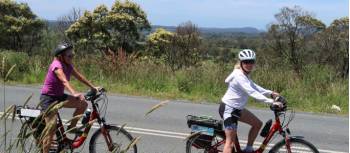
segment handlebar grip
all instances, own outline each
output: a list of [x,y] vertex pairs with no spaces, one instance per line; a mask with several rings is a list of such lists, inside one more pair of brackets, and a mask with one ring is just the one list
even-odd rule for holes
[[280,108],[276,105],[271,104],[270,107],[271,110],[274,111],[278,110]]
[[108,91],[104,88],[101,88],[100,87],[99,92],[105,92]]
[[274,100],[274,101],[283,103],[284,104],[288,103],[287,102],[286,99],[282,96],[277,96]]
[[96,90],[92,90],[90,89],[84,96],[86,97],[84,98],[88,100],[95,99],[92,97],[96,97],[98,92],[100,92],[100,94],[107,91],[105,90],[107,89],[101,88],[97,91]]

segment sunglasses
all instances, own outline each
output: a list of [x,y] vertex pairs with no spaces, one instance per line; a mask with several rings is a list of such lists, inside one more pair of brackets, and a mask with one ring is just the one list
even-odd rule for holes
[[255,60],[246,60],[242,61],[242,63],[247,64],[255,64]]
[[66,55],[66,57],[71,58],[73,58],[75,56],[72,54],[68,55]]

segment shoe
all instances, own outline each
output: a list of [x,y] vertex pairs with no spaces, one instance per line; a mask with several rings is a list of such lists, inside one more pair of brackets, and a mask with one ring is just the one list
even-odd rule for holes
[[253,150],[255,149],[246,147],[243,151],[243,153],[253,153],[255,151]]

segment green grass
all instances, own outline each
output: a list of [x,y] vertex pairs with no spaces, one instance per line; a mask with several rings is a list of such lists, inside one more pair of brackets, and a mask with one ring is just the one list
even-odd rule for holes
[[[189,100],[193,102],[201,102],[218,103],[226,91],[227,86],[224,82],[225,77],[233,70],[233,63],[223,64],[219,64],[212,61],[204,61],[199,66],[181,69],[174,72],[167,66],[161,62],[148,59],[139,59],[122,64],[112,65],[108,64],[99,57],[88,57],[76,59],[75,66],[90,80],[96,85],[103,86],[111,92],[121,94],[141,96],[148,96],[163,99],[176,99]],[[289,105],[299,111],[322,113],[348,114],[348,80],[336,77],[335,72],[331,69],[325,66],[307,65],[302,73],[302,78],[298,77],[292,70],[277,68],[265,67],[259,65],[252,76],[256,83],[268,89],[271,89],[279,92],[287,98]],[[26,60],[28,71],[22,72],[14,71],[14,77],[9,81],[12,83],[29,84],[42,84],[45,77],[48,66],[51,61],[51,57],[34,57]],[[72,83],[77,90],[84,92],[88,89],[73,78]],[[266,105],[254,102],[250,100],[249,106],[254,107],[266,107]],[[341,107],[341,112],[334,112],[330,109],[333,104]]]

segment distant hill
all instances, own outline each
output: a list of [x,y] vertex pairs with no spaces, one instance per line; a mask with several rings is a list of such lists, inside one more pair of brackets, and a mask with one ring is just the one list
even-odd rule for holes
[[[199,31],[204,34],[209,34],[209,33],[213,34],[228,33],[237,33],[254,34],[258,34],[264,31],[259,31],[258,29],[251,27],[233,28],[215,28],[199,27]],[[159,28],[163,28],[169,31],[174,31],[176,30],[176,26],[168,26],[154,25],[153,24],[151,32],[155,31],[155,29]]]
[[[198,28],[202,35],[207,35],[205,36],[212,35],[231,36],[237,36],[241,35],[250,36],[256,36],[265,31],[261,31],[256,28],[252,27],[233,28],[217,28],[213,27],[213,28],[204,27],[200,27]],[[176,26],[166,26],[156,25],[152,25],[151,28],[151,33],[155,31],[158,28],[163,28],[169,31],[173,31],[172,32],[176,31]],[[48,27],[52,28],[56,26],[57,26],[58,22],[54,20],[47,20],[47,23]],[[150,33],[148,32],[144,33],[146,34]]]

